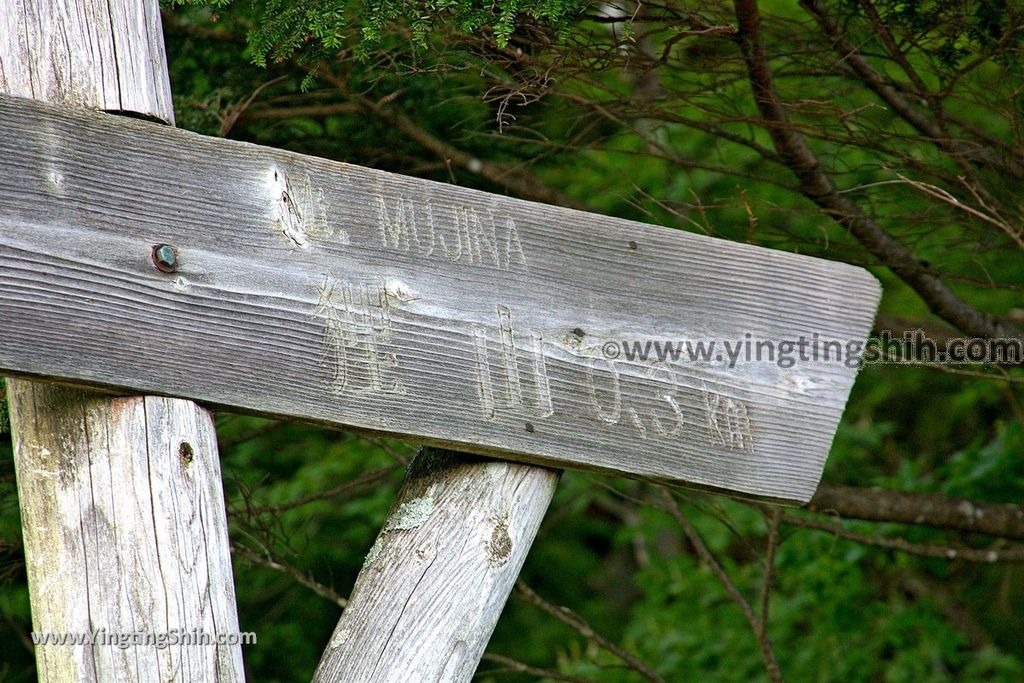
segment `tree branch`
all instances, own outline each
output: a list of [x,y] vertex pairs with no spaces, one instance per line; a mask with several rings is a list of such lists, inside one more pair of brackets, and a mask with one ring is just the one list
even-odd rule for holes
[[[355,94],[355,102],[365,110],[376,115],[389,123],[426,149],[445,161],[504,187],[520,197],[550,204],[583,210],[587,209],[585,204],[553,188],[532,174],[515,165],[498,163],[481,159],[437,138],[410,118],[381,101],[376,101],[363,95]],[[324,66],[317,73],[346,93],[347,84]]]
[[481,659],[498,664],[509,670],[534,676],[540,678],[569,683],[599,683],[593,679],[564,674],[548,669],[539,668],[509,657],[492,653],[484,653]]
[[761,32],[761,20],[756,0],[735,0],[734,4],[739,28],[736,38],[743,55],[756,104],[763,118],[770,124],[765,126],[779,155],[798,179],[801,193],[816,204],[831,217],[849,230],[868,251],[881,260],[914,290],[935,313],[966,333],[974,336],[991,338],[1016,336],[1020,334],[1012,325],[968,305],[934,275],[905,247],[891,236],[856,204],[839,192],[798,130],[791,125],[776,91]]
[[521,578],[516,584],[516,588],[520,596],[550,615],[577,631],[584,637],[592,641],[598,646],[617,657],[645,678],[653,683],[665,683],[664,679],[659,676],[651,667],[631,653],[627,651],[597,632],[580,616],[568,608],[555,606],[547,601],[530,588]]
[[310,589],[320,596],[343,608],[347,607],[348,599],[338,593],[331,588],[315,580],[311,575],[303,573],[296,567],[280,562],[269,554],[261,555],[238,543],[232,543],[232,550],[236,556],[242,557],[256,564],[266,567],[283,574],[291,578],[300,584]]
[[[844,64],[848,65],[861,81],[903,119],[940,149],[958,160],[966,160],[989,167],[1018,179],[1024,178],[1024,167],[1015,160],[1004,158],[983,146],[952,138],[937,124],[932,122],[911,104],[876,71],[860,53],[857,47],[848,39],[820,0],[801,0],[800,5],[812,15],[834,47]],[[921,98],[927,98],[931,95],[924,87],[924,83],[911,66],[897,49],[870,3],[864,3],[865,8],[870,8],[869,14],[890,55],[897,61],[920,91]]]
[[939,545],[914,543],[902,538],[879,536],[851,531],[840,524],[824,522],[787,515],[783,519],[784,523],[804,528],[826,532],[840,538],[862,544],[884,548],[926,557],[953,560],[959,559],[979,563],[1014,562],[1024,562],[1024,547],[992,548],[979,549],[960,545]]
[[1019,505],[981,502],[934,493],[916,493],[885,489],[876,489],[822,484],[806,508],[812,511],[834,515],[843,518],[853,518],[871,521],[926,525],[938,528],[986,534],[1000,537],[1024,540],[1024,507]]
[[671,491],[666,486],[660,488],[670,514],[682,528],[697,554],[705,563],[723,586],[729,596],[740,608],[754,633],[767,672],[773,682],[780,683],[783,679],[765,626],[754,612],[750,604],[731,580],[713,554],[705,544],[697,531],[682,512]]
[[759,622],[761,626],[761,630],[758,634],[759,639],[767,637],[767,625],[768,621],[771,591],[775,573],[775,556],[780,541],[779,534],[780,524],[783,518],[781,510],[776,507],[766,513],[768,520],[768,531],[765,564],[760,601]]
[[362,111],[362,107],[356,103],[348,102],[332,103],[278,107],[263,106],[265,107],[247,109],[241,114],[240,119],[245,120],[286,118],[297,117],[318,117],[356,113]]

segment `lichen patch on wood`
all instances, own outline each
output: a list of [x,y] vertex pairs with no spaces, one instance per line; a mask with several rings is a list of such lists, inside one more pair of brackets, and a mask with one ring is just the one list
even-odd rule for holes
[[315,675],[314,682],[355,681],[443,681],[447,683],[466,683],[471,679],[532,542],[557,483],[560,472],[551,469],[478,458],[425,447],[411,464],[395,505],[351,592],[350,608],[344,612]]
[[432,497],[423,496],[402,504],[385,529],[389,531],[414,529],[422,525],[434,511],[434,501]]

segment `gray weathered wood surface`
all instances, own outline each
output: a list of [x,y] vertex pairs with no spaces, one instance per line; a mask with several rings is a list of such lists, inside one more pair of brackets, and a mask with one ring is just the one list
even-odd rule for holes
[[[93,645],[36,645],[39,681],[151,682],[244,681],[240,644],[187,644],[187,638],[233,636],[238,632],[227,527],[214,426],[209,413],[188,401],[158,397],[111,398],[40,383],[17,381],[8,386],[34,632],[62,634],[95,634]],[[164,648],[144,643],[117,646],[119,638],[132,638],[171,637]]]
[[173,112],[158,2],[141,0],[0,0],[0,92],[55,103],[121,112],[131,112],[173,124]]
[[[243,681],[240,645],[183,645],[200,632],[212,638],[238,632],[227,529],[214,426],[209,414],[188,400],[159,397],[110,397],[39,382],[9,380],[7,386],[34,632],[41,634],[93,634],[93,645],[37,645],[36,654],[39,681]],[[131,112],[170,122],[173,118],[157,1],[153,0],[0,0],[0,90],[55,103]],[[111,644],[137,637],[166,638],[168,646]],[[16,337],[6,314],[0,312],[0,326]]]
[[[799,336],[861,341],[870,328],[880,289],[870,274],[852,266],[464,189],[85,111],[66,111],[4,96],[0,102],[0,289],[0,368],[12,372],[191,398],[211,404],[394,434],[436,445],[553,466],[587,468],[783,501],[806,501],[814,490],[856,371],[838,362],[806,362],[787,369],[774,363],[636,362],[603,358],[603,345],[621,340],[794,339]],[[180,271],[161,274],[149,259],[156,243],[171,243],[180,250]]]
[[471,680],[555,490],[560,472],[550,469],[495,460],[486,461],[452,452],[426,449],[411,463],[407,477],[384,527],[366,559],[345,610],[320,661],[313,682],[405,683],[411,681],[438,681],[460,683]]

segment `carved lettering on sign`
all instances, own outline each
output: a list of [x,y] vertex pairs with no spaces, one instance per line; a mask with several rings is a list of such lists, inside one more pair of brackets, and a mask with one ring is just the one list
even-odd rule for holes
[[317,287],[318,301],[314,313],[324,321],[324,339],[323,362],[330,371],[330,388],[335,395],[358,392],[405,394],[405,390],[393,370],[398,367],[398,358],[391,349],[393,338],[389,293],[387,285],[384,281],[357,283],[342,282],[328,277]]
[[[474,328],[474,344],[479,396],[482,413],[487,419],[493,419],[499,409],[541,418],[554,414],[550,386],[543,351],[543,340],[540,334],[534,331],[525,332],[531,343],[526,352],[517,348],[511,310],[507,306],[497,305],[499,325],[497,331],[498,350],[496,362],[492,362],[490,338],[494,331],[480,327]],[[494,365],[501,369],[497,372],[491,371]],[[526,363],[521,362],[524,355],[528,357]]]
[[649,415],[651,427],[659,436],[677,436],[681,434],[684,424],[684,415],[676,399],[676,392],[679,387],[677,380],[672,370],[667,364],[658,362],[648,368],[648,377],[654,381],[658,381],[660,386],[666,383],[670,385],[670,390],[663,391],[659,397],[659,406],[668,406],[668,415],[660,416],[653,408]]
[[[610,425],[618,423],[622,409],[622,400],[618,370],[614,363],[600,358],[592,358],[590,362],[586,364],[587,374],[587,386],[591,406],[596,416],[603,422]],[[598,362],[603,363],[609,372],[604,373],[608,378],[608,385],[599,388],[595,376],[595,366]]]
[[394,251],[444,259],[457,263],[494,268],[507,271],[528,271],[527,260],[514,218],[496,216],[493,211],[461,206],[436,206],[428,200],[416,201],[402,197],[388,198],[378,195],[376,199],[379,235],[381,246]]
[[[657,363],[648,367],[646,374],[651,383],[644,382],[644,386],[659,387],[661,393],[647,397],[631,397],[630,401],[623,398],[622,385],[625,380],[621,378],[615,362],[599,358],[592,358],[586,366],[587,384],[590,403],[596,417],[606,424],[613,425],[621,421],[624,411],[628,417],[628,421],[636,430],[641,439],[647,439],[649,435],[671,437],[680,435],[684,427],[684,414],[676,399],[676,393],[679,387],[671,367],[666,363]],[[607,378],[600,387],[595,372],[598,363],[602,363],[608,372],[600,373]]]
[[705,385],[702,392],[706,414],[706,422],[710,438],[713,443],[724,446],[733,450],[753,452],[753,438],[748,406],[743,402],[710,390]]

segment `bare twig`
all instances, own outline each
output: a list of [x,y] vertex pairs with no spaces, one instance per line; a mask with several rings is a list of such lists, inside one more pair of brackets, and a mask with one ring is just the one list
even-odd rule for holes
[[280,76],[264,83],[253,90],[249,97],[240,103],[232,105],[227,108],[222,117],[218,133],[219,137],[226,137],[238,120],[260,94],[268,88],[287,79],[287,76]]
[[758,635],[759,638],[765,638],[769,615],[770,596],[775,574],[775,557],[779,542],[779,531],[782,514],[781,510],[775,506],[767,515],[768,521],[768,530],[764,572],[760,600],[760,610],[759,619],[761,626],[761,631]]
[[652,683],[665,683],[664,679],[654,671],[651,667],[631,653],[622,648],[593,629],[588,622],[575,612],[565,607],[558,607],[546,601],[523,581],[519,580],[516,584],[517,593],[529,602],[575,630],[583,636],[603,649],[617,657]]
[[[1024,178],[1024,167],[1018,162],[1001,157],[986,146],[973,144],[952,138],[936,123],[930,120],[913,106],[902,94],[879,74],[861,54],[857,47],[846,37],[844,32],[820,0],[801,0],[800,5],[810,13],[820,25],[823,33],[833,44],[841,59],[860,79],[869,88],[895,112],[939,148],[958,160],[967,160],[988,165],[1015,178]],[[906,69],[919,91],[916,95],[926,99],[929,94],[922,80],[893,44],[885,31],[879,35],[891,51],[891,56]]]
[[298,569],[275,558],[268,552],[261,555],[238,543],[232,542],[232,549],[235,554],[259,565],[266,567],[290,577],[302,585],[312,590],[317,594],[343,608],[347,607],[348,600],[329,587],[317,581],[310,575],[302,572]]
[[408,465],[411,458],[411,453],[402,453],[384,440],[377,438],[363,436],[363,440],[374,445],[383,451],[396,462],[402,465]]
[[[962,202],[949,192],[944,189],[929,183],[913,180],[897,173],[899,180],[927,195],[951,206],[973,217],[996,226],[1010,237],[1020,248],[1024,250],[1024,234],[1020,229],[1013,226],[995,211],[985,212]],[[974,193],[975,199],[984,207],[984,201],[974,188],[968,184],[968,190]],[[962,182],[966,183],[966,179],[961,178]]]
[[243,112],[240,117],[243,120],[270,119],[298,117],[320,117],[336,115],[357,113],[363,111],[362,107],[355,103],[348,102],[300,105],[281,107],[270,107],[252,108]]
[[747,600],[740,592],[710,550],[705,544],[697,531],[683,513],[670,490],[666,487],[660,487],[669,513],[682,528],[698,556],[709,568],[725,589],[730,598],[739,606],[754,633],[766,670],[773,682],[779,682],[783,680],[773,649],[765,628]]
[[220,451],[224,451],[243,443],[259,437],[277,429],[283,422],[279,420],[275,420],[258,426],[232,437],[219,440],[219,447]]
[[[599,683],[592,679],[564,674],[548,669],[536,667],[503,655],[491,653],[484,653],[482,659],[501,665],[514,672],[523,673],[542,678],[569,683]],[[501,670],[490,670],[485,673],[492,674],[501,673]]]
[[[522,197],[551,204],[586,210],[585,204],[553,188],[519,165],[503,164],[476,157],[436,137],[410,118],[389,105],[398,96],[395,92],[395,97],[376,100],[357,94],[352,95],[353,101],[367,111],[376,115],[394,126],[423,147],[443,159],[461,168],[507,188]],[[341,90],[347,93],[347,84],[325,66],[320,67],[318,74]]]
[[356,479],[346,482],[335,487],[311,494],[280,504],[251,507],[247,510],[247,514],[254,514],[277,513],[290,510],[317,501],[333,498],[356,490],[385,478],[398,469],[399,464],[394,464],[367,473]]
[[879,536],[850,531],[840,524],[825,522],[791,515],[787,515],[782,519],[785,524],[826,532],[840,538],[861,544],[874,546],[926,557],[982,563],[1013,562],[1024,562],[1024,546],[1017,546],[1001,548],[978,549],[965,546],[922,544],[910,542],[902,538]]
[[1024,376],[1016,376],[1008,374],[1003,368],[996,367],[997,372],[992,372],[976,371],[953,367],[941,364],[929,364],[925,367],[933,368],[945,373],[973,378],[1012,383],[1024,383]]

